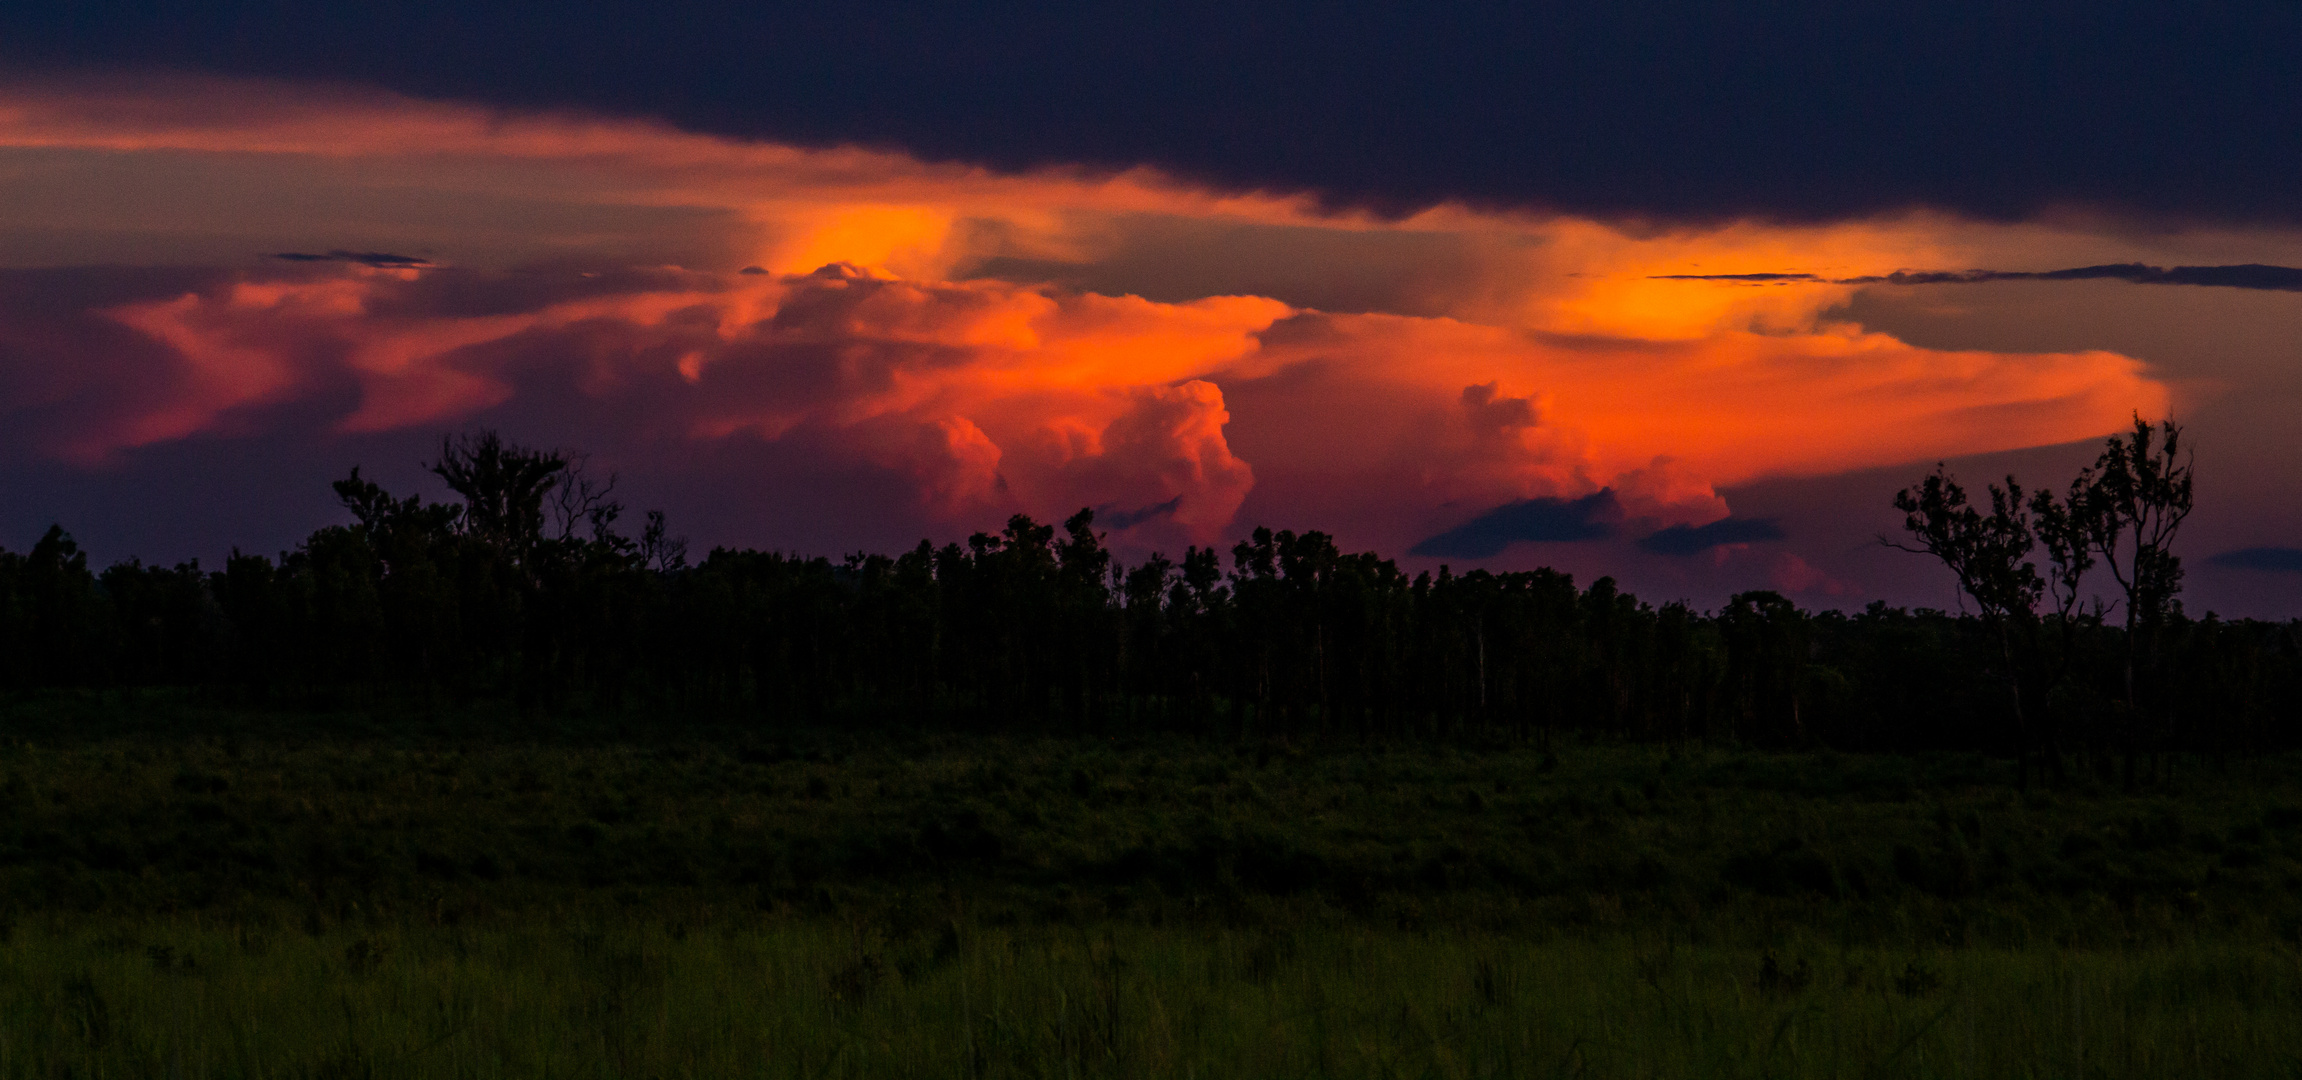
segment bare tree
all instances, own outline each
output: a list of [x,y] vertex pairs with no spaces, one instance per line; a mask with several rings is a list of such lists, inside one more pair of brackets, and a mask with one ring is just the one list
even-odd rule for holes
[[551,485],[548,504],[557,539],[563,541],[586,539],[600,543],[615,543],[617,539],[611,527],[624,510],[623,504],[612,496],[619,477],[612,471],[602,480],[590,474],[588,454],[562,454],[567,465]]

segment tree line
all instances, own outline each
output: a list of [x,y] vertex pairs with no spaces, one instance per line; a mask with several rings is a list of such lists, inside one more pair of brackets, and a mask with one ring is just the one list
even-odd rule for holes
[[[391,494],[355,471],[333,486],[352,523],[323,528],[279,558],[233,552],[221,569],[122,562],[98,571],[60,528],[23,553],[0,552],[0,692],[27,693],[178,687],[234,704],[386,708],[502,699],[534,712],[606,710],[774,726],[838,721],[1012,732],[1197,732],[1233,737],[1715,740],[1749,745],[1990,752],[2057,772],[2079,756],[2146,769],[2164,753],[2291,747],[2302,682],[2302,623],[2186,617],[2172,542],[2191,495],[2177,427],[2137,422],[2062,494],[2027,493],[2011,477],[1977,500],[1941,468],[1896,497],[1909,522],[1902,546],[1942,558],[1974,610],[1804,611],[1776,592],[1741,592],[1716,611],[1643,603],[1604,577],[1584,586],[1556,571],[1408,573],[1376,553],[1342,551],[1326,533],[1258,530],[1226,552],[1204,547],[1121,566],[1085,509],[1057,526],[1021,516],[961,543],[837,559],[722,547],[693,563],[656,512],[632,536],[613,488],[575,455],[524,447],[487,432],[446,439],[432,470],[458,498],[445,504]],[[2099,567],[2118,588],[2108,603],[2080,590]]]

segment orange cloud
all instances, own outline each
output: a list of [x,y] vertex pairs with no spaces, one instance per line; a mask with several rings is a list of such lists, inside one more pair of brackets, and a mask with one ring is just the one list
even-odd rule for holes
[[[1661,276],[1792,270],[1844,277],[1919,265],[2013,264],[2010,251],[2103,261],[2112,238],[2058,225],[1993,226],[1919,215],[1791,228],[1754,222],[1655,234],[1589,221],[1441,206],[1402,220],[1327,215],[1304,197],[1208,191],[1147,171],[1001,173],[854,149],[813,150],[698,136],[647,123],[500,113],[357,92],[210,82],[186,86],[20,86],[0,91],[0,146],[38,150],[75,169],[131,179],[197,158],[212,175],[206,194],[146,183],[133,206],[47,197],[61,229],[75,213],[169,251],[191,234],[231,237],[230,280],[101,308],[173,360],[163,390],[123,398],[49,448],[84,460],[221,428],[278,403],[343,394],[342,432],[454,425],[547,388],[627,414],[642,437],[690,442],[806,437],[907,479],[921,506],[950,519],[1004,507],[1047,515],[1098,504],[1202,542],[1222,534],[1259,483],[1321,506],[1354,503],[1400,547],[1435,522],[1511,500],[1613,489],[1630,518],[1659,527],[1725,517],[1720,485],[2068,441],[2117,429],[2130,412],[2164,413],[2170,394],[2138,360],[2109,353],[1940,352],[1830,321],[1854,287],[1813,283],[1760,287]],[[246,251],[405,244],[447,269],[246,268]],[[660,232],[698,261],[640,271]],[[35,229],[0,214],[0,257]]]
[[[374,272],[250,282],[114,309],[112,317],[173,348],[193,375],[182,392],[74,449],[84,455],[180,436],[303,387],[352,382],[358,401],[338,422],[345,431],[453,425],[516,394],[544,368],[595,399],[624,402],[654,429],[690,440],[830,431],[863,458],[912,475],[922,498],[944,513],[1010,502],[1045,514],[1079,502],[1131,508],[1174,503],[1171,520],[1201,539],[1225,529],[1265,463],[1291,474],[1401,478],[1407,489],[1365,493],[1404,506],[1495,502],[1616,487],[1632,515],[1657,525],[1711,521],[1727,513],[1714,486],[1767,475],[1823,472],[2080,438],[2112,426],[2130,409],[2162,410],[2167,396],[2132,359],[2104,353],[2030,355],[1922,350],[1877,334],[1829,328],[1796,335],[1724,333],[1690,341],[1565,338],[1443,319],[1308,313],[1259,297],[1222,297],[1172,304],[988,282],[924,284],[829,267],[811,275],[669,276],[640,291],[546,303],[522,313],[461,316],[408,310],[409,275]],[[1243,461],[1230,446],[1225,384],[1256,386],[1266,460]]]
[[296,387],[352,382],[358,402],[338,423],[346,431],[451,425],[508,399],[537,365],[558,366],[581,394],[628,402],[657,428],[691,439],[778,438],[799,429],[844,433],[858,456],[913,475],[922,497],[946,512],[1016,500],[1036,507],[1071,501],[1177,502],[1171,518],[1202,536],[1224,527],[1252,484],[1252,470],[1225,445],[1223,392],[1195,375],[1235,363],[1258,348],[1253,335],[1289,310],[1256,298],[1219,298],[1173,305],[987,283],[935,284],[877,279],[838,266],[811,275],[742,277],[732,284],[675,277],[671,288],[548,304],[517,315],[458,316],[400,312],[409,283],[404,276],[366,273],[234,285],[112,309],[110,317],[171,347],[195,376],[180,394],[86,439],[72,451],[92,456],[190,434],[232,411],[270,403]]
[[[1726,515],[1712,487],[1773,475],[1815,474],[2085,438],[2134,408],[2153,415],[2167,406],[2167,392],[2133,359],[2106,353],[2012,354],[1923,350],[1882,335],[1832,328],[1795,335],[1724,333],[1689,341],[1557,337],[1439,319],[1305,315],[1267,338],[1247,373],[1271,377],[1294,366],[1317,374],[1304,396],[1341,402],[1341,411],[1307,412],[1289,443],[1327,472],[1383,472],[1402,459],[1428,463],[1428,498],[1488,505],[1545,494],[1573,496],[1614,485],[1638,515],[1664,524],[1699,523]],[[1373,393],[1342,393],[1349,384],[1379,388]]]

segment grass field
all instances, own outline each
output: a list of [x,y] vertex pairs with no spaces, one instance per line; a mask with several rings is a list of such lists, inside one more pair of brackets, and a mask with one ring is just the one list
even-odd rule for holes
[[545,729],[505,720],[230,715],[180,707],[60,709],[52,702],[8,716],[0,749],[0,1076],[2266,1076],[2302,1071],[2302,763],[2285,759],[2181,760],[2132,792],[2091,767],[2022,793],[2005,762],[1629,746],[1401,747],[966,738],[745,729]]
[[1637,934],[1550,938],[1338,928],[1304,930],[1141,927],[953,929],[901,938],[815,920],[678,932],[639,920],[485,928],[375,927],[319,933],[259,933],[173,920],[22,926],[0,958],[0,1076],[652,1076],[1024,1077],[1093,1076],[1407,1077],[1598,1076],[2283,1076],[2302,1061],[2302,965],[2290,949],[2211,946],[2114,950],[1854,950],[1796,936],[1775,952],[1679,945]]

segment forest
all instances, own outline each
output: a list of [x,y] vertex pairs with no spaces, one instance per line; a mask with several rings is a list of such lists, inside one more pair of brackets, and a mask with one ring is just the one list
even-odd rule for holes
[[1619,740],[1866,751],[1975,750],[2060,772],[2068,759],[2132,772],[2170,753],[2240,753],[2292,748],[2302,727],[2302,623],[2188,617],[2179,604],[2181,566],[2170,545],[2191,498],[2177,427],[2139,421],[2061,496],[2007,479],[1975,497],[1940,469],[1896,497],[1909,529],[1885,541],[1939,557],[1958,577],[1966,610],[1804,611],[1776,592],[1742,592],[1715,612],[1641,602],[1606,577],[1583,585],[1555,571],[1406,573],[1378,553],[1341,551],[1327,534],[1258,528],[1227,553],[1204,547],[1121,566],[1084,508],[1058,526],[1018,515],[1001,531],[946,545],[835,557],[717,548],[692,564],[658,512],[628,536],[611,479],[587,475],[580,455],[526,448],[488,431],[446,439],[433,470],[459,499],[445,504],[387,492],[354,471],[333,489],[354,522],[323,528],[279,558],[234,552],[220,569],[125,562],[94,570],[69,536],[54,527],[25,553],[0,552],[0,687],[15,691],[186,688],[235,706],[366,707],[500,701],[530,712],[674,712],[776,731],[826,721],[1005,734],[1199,733],[1241,738],[1550,740],[1564,733]]
[[2042,493],[2007,477],[1974,493],[1939,468],[1896,496],[1907,528],[1888,539],[1958,578],[1964,611],[1808,611],[1761,591],[1705,613],[1547,571],[1409,573],[1316,532],[1256,530],[1237,546],[1119,564],[1088,512],[889,556],[715,550],[692,562],[659,513],[630,534],[612,484],[574,454],[523,447],[486,431],[445,439],[433,469],[455,501],[390,494],[355,471],[333,490],[349,518],[277,558],[236,553],[219,569],[124,562],[97,571],[61,529],[0,560],[0,1077],[123,1076],[1826,1076],[2273,1075],[2301,1059],[2302,791],[2292,737],[2302,625],[2189,617],[2173,540],[2191,499],[2178,428],[2138,423],[2068,484]]

